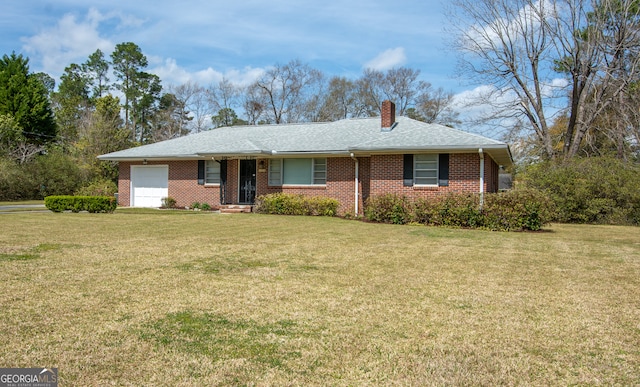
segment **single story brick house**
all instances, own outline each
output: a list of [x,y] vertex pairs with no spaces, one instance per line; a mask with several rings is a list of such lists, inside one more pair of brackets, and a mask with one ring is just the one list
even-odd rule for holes
[[511,153],[506,143],[436,124],[430,124],[395,115],[395,104],[385,100],[380,118],[346,119],[334,122],[227,127],[102,155],[98,159],[119,161],[119,205],[137,207],[160,207],[162,197],[173,197],[180,208],[198,202],[217,207],[227,204],[252,204],[258,195],[281,192],[334,198],[340,201],[340,213],[362,213],[364,203],[368,197],[388,193],[427,198],[452,192],[498,192],[499,167],[512,165]]

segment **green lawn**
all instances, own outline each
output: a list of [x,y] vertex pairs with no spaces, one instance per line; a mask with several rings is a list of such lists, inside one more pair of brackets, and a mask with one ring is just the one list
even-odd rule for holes
[[507,233],[374,224],[330,218],[284,217],[250,214],[224,215],[198,212],[118,210],[115,214],[29,213],[0,215],[0,367],[59,367],[60,386],[81,385],[542,385],[640,385],[640,227],[554,225],[539,233]]

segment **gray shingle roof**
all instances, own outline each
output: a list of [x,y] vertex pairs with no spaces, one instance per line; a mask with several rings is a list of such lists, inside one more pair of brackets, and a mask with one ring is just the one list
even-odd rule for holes
[[510,152],[506,143],[436,124],[429,124],[404,117],[397,117],[396,124],[391,131],[385,132],[381,130],[380,118],[348,119],[326,123],[312,123],[273,125],[226,127],[165,141],[124,150],[99,156],[100,160],[185,159],[222,156],[230,157],[237,156],[274,157],[278,155],[310,154],[347,155],[351,153],[360,154],[427,152],[477,152],[481,148],[492,156],[497,163],[506,166],[512,163]]

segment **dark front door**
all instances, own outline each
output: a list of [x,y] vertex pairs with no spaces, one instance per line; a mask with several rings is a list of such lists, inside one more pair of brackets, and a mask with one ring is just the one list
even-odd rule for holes
[[255,199],[256,191],[256,160],[240,160],[240,164],[239,193],[239,202],[245,204],[253,204]]

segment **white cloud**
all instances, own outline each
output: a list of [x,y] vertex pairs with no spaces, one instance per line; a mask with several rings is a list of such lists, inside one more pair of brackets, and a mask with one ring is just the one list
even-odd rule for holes
[[370,69],[374,70],[383,71],[391,69],[395,67],[400,66],[406,63],[407,58],[403,47],[396,47],[398,48],[389,49],[381,53],[373,59],[366,63],[364,67]]
[[224,76],[231,81],[231,82],[240,86],[248,86],[259,78],[265,73],[266,69],[258,68],[246,67],[241,70],[234,69],[229,71]]
[[469,25],[464,34],[466,38],[462,41],[464,48],[470,51],[500,49],[506,45],[510,47],[517,41],[522,41],[534,35],[541,35],[541,29],[546,28],[545,21],[558,18],[556,5],[548,0],[540,0],[525,4],[522,8],[514,9],[497,5],[488,7],[482,6],[476,11],[469,12],[476,15],[476,19],[481,21],[492,20],[486,23]]
[[202,70],[191,72],[178,65],[176,60],[172,58],[167,58],[161,65],[148,71],[155,74],[160,77],[164,85],[180,85],[189,82],[193,82],[203,86],[217,83],[224,78],[239,86],[246,86],[252,83],[264,73],[265,69],[247,67],[240,69],[231,69],[223,73],[210,67]]
[[163,83],[164,84],[174,84],[178,85],[186,83],[190,81],[195,81],[193,75],[185,70],[178,65],[175,59],[171,58],[167,58],[160,66],[154,68],[148,71],[159,76]]
[[99,35],[98,28],[99,24],[107,18],[95,9],[90,9],[83,20],[78,21],[74,14],[65,14],[54,27],[44,29],[37,35],[27,38],[23,38],[24,47],[27,52],[41,57],[42,71],[56,75],[61,74],[66,66],[79,60],[83,61],[97,49],[109,52],[113,47],[113,43]]
[[[493,102],[497,102],[495,98],[491,98],[497,91],[495,87],[491,85],[481,85],[473,89],[463,91],[454,95],[452,102],[452,108],[460,113],[461,117],[460,118],[465,122],[475,122],[491,115],[491,113],[494,109],[493,106]],[[502,97],[505,99],[500,102],[506,102],[509,98]]]

